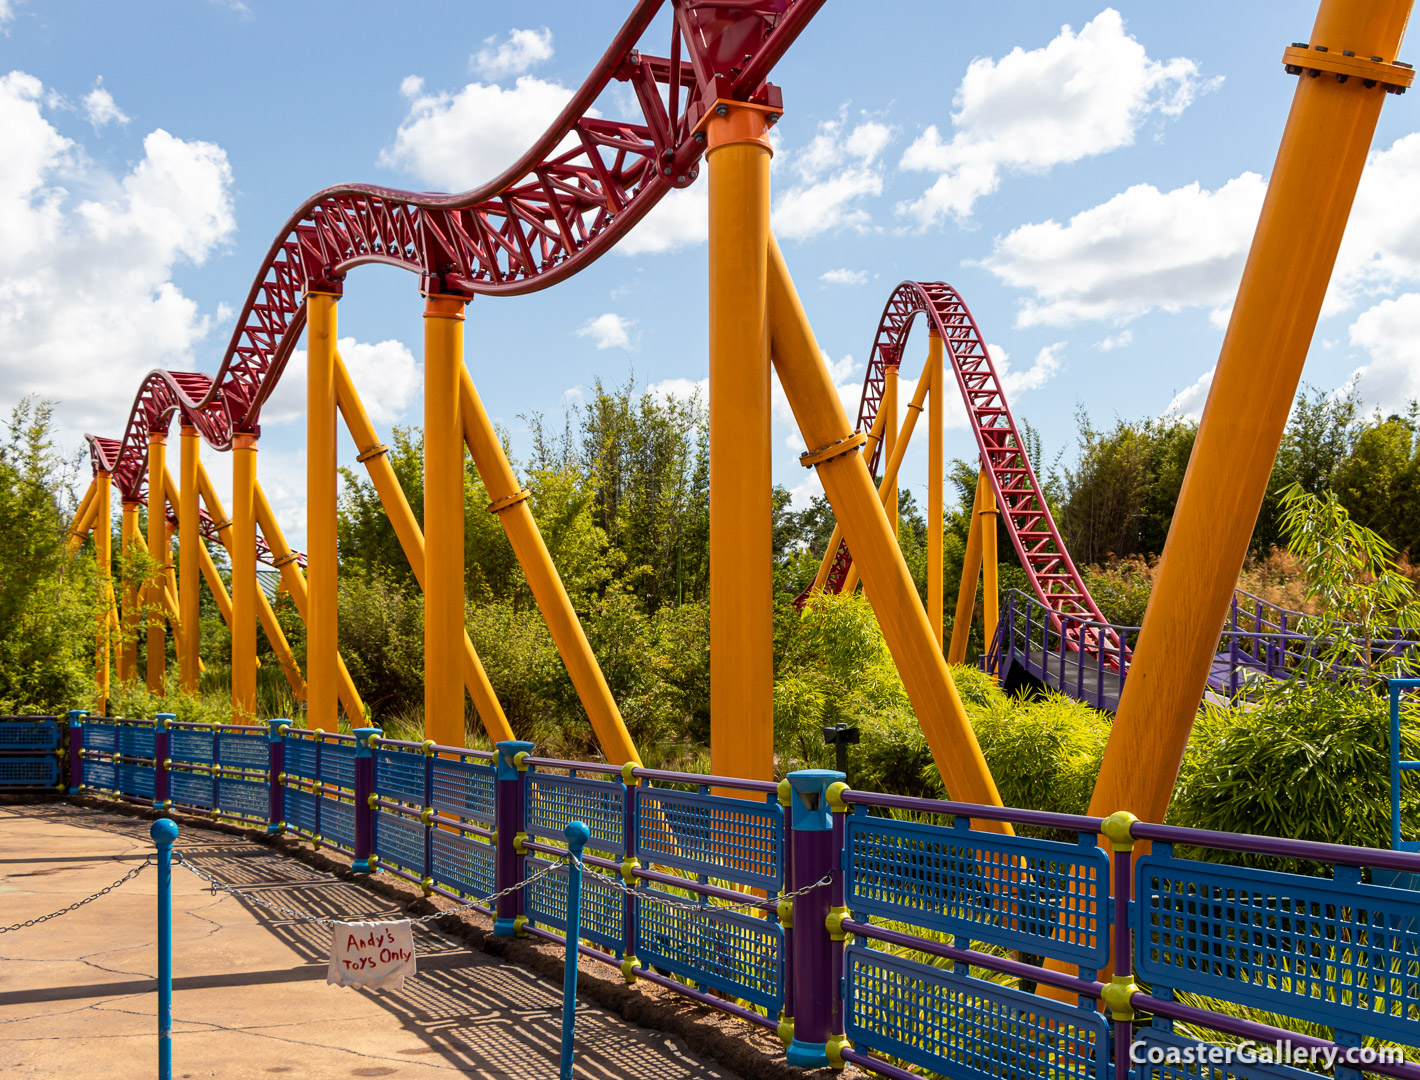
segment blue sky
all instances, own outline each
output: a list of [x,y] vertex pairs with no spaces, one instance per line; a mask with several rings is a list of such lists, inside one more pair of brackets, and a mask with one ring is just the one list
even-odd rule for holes
[[[1014,410],[1043,434],[1047,460],[1073,457],[1077,405],[1099,421],[1200,409],[1294,87],[1278,62],[1285,44],[1308,37],[1315,2],[959,4],[829,2],[774,73],[786,101],[774,162],[775,228],[844,396],[855,401],[878,316],[892,287],[905,278],[948,280],[960,289],[1004,364]],[[610,42],[630,4],[446,4],[430,28],[375,4],[154,2],[141,5],[0,0],[0,408],[31,392],[56,400],[63,435],[74,447],[85,430],[118,436],[141,374],[155,366],[215,371],[239,305],[276,230],[303,197],[334,182],[363,180],[422,190],[466,190],[498,172],[530,144]],[[491,414],[511,431],[515,454],[527,449],[521,413],[560,414],[597,376],[673,392],[695,386],[707,372],[703,176],[613,252],[567,283],[525,298],[474,300],[467,325],[467,361]],[[1389,98],[1304,380],[1330,389],[1360,372],[1363,399],[1391,410],[1420,391],[1420,119],[1415,94]],[[420,420],[421,303],[412,274],[364,267],[349,276],[339,318],[346,358],[379,429]],[[296,543],[304,541],[302,385],[295,378],[264,414],[261,475]],[[774,422],[775,476],[803,500],[818,489],[797,464],[798,437],[782,405]],[[960,410],[948,408],[948,453],[975,456]],[[923,495],[926,457],[918,446],[905,464],[904,482]],[[664,16],[642,48],[665,52]],[[207,454],[220,486],[231,474],[224,455]],[[926,350],[923,337],[903,368],[910,382]],[[614,89],[598,104],[610,115],[625,103]]]

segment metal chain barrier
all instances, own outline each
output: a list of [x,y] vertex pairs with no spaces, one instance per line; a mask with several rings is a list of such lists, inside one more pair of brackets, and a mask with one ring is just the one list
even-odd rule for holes
[[9,926],[0,926],[0,933],[6,933],[37,925],[72,912],[104,896],[137,877],[148,866],[154,862],[154,856],[150,855],[125,875],[108,886],[77,902],[53,912]]
[[[706,900],[685,902],[669,899],[662,893],[640,888],[626,883],[619,878],[608,874],[596,874],[594,880],[612,887],[628,896],[646,900],[677,910],[694,913],[716,915],[721,913],[771,909],[782,902],[811,892],[832,883],[831,875],[825,875],[817,881],[790,892],[778,894],[772,898],[756,899],[734,904],[711,904]],[[580,859],[573,857],[572,861],[586,874],[587,869]],[[555,864],[538,874],[541,876],[558,868]]]
[[[276,912],[294,921],[323,925],[370,921],[371,916],[315,916],[289,908],[228,884],[187,861],[180,851],[174,851],[174,857],[178,864],[208,883],[214,891],[221,891],[256,905]],[[417,924],[424,924],[479,904],[491,906],[498,900],[528,886],[560,869],[562,864],[555,863],[522,881],[485,898],[463,900],[455,908],[438,911],[423,916],[390,921],[406,921]]]

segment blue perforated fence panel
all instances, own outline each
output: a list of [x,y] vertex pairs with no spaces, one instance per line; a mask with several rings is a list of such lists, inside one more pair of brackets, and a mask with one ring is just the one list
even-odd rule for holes
[[354,850],[355,836],[354,804],[325,797],[319,799],[320,811],[320,832],[323,842],[352,851]]
[[407,803],[423,807],[425,803],[426,758],[422,753],[386,748],[378,748],[374,751],[375,771],[375,793],[387,800]]
[[1157,848],[1137,863],[1133,917],[1137,977],[1157,987],[1187,990],[1355,1033],[1415,1044],[1420,1020],[1420,894],[1406,890],[1177,859]]
[[778,802],[765,803],[644,786],[638,795],[636,811],[637,835],[636,850],[643,863],[666,865],[717,878],[779,891],[784,863],[783,817]]
[[351,791],[354,789],[354,767],[356,747],[353,741],[347,742],[327,742],[322,745],[320,751],[320,779],[326,783]]
[[117,742],[116,726],[112,721],[89,719],[83,722],[83,747],[86,752],[92,751],[104,753],[110,753],[115,751]]
[[1107,1020],[1102,1015],[878,950],[851,944],[845,951],[844,1016],[846,1033],[857,1050],[871,1050],[959,1080],[1028,1080],[1106,1080],[1110,1058]]
[[235,732],[218,730],[216,737],[217,762],[226,767],[266,772],[269,768],[270,754],[268,737],[263,732]]
[[[660,890],[638,889],[636,955],[641,965],[670,971],[694,982],[777,1011],[782,1003],[784,979],[784,934],[780,924],[743,913],[711,909],[690,912],[654,898]],[[688,897],[660,894],[676,904],[688,903]]]
[[311,739],[294,736],[289,733],[283,737],[284,751],[284,770],[287,774],[311,780],[317,780],[317,756],[319,743]]
[[560,841],[564,839],[564,829],[571,822],[580,821],[588,826],[591,836],[587,846],[601,852],[622,855],[626,850],[624,831],[624,786],[618,782],[531,772],[528,776],[527,799],[525,814],[526,828],[531,835]]
[[0,757],[0,787],[33,787],[37,786],[50,787],[58,784],[60,773],[57,758],[42,756],[15,756],[13,757]]
[[455,817],[481,822],[490,826],[494,825],[495,805],[495,772],[493,768],[473,760],[436,758],[432,762],[432,804],[435,809]]
[[174,803],[209,810],[214,807],[214,792],[213,777],[207,773],[174,768],[169,773],[169,796]]
[[211,728],[197,728],[175,727],[170,731],[169,746],[169,757],[175,762],[185,762],[195,764],[210,764],[214,762],[214,734]]
[[1093,843],[1075,845],[894,820],[855,812],[846,823],[847,905],[852,910],[1098,969],[1108,962],[1110,942],[1109,857]]
[[116,791],[116,768],[112,760],[97,760],[87,755],[86,749],[86,756],[83,760],[82,773],[84,786],[107,791]]
[[295,832],[314,837],[317,832],[317,798],[312,792],[288,786],[283,793],[284,817],[286,825]]
[[479,838],[435,828],[431,833],[433,870],[431,875],[437,884],[469,897],[484,898],[495,892],[495,855],[493,846]]
[[[580,935],[582,939],[592,941],[621,956],[625,946],[623,894],[610,884],[606,875],[587,868],[583,872],[580,917]],[[537,923],[565,932],[566,928],[568,870],[564,861],[552,874],[533,883],[525,892],[528,916]],[[528,858],[525,871],[528,877],[553,865],[545,859]]]
[[374,851],[381,861],[411,872],[422,877],[425,872],[425,842],[427,830],[423,824],[386,811],[379,811],[374,816]]
[[152,759],[155,752],[155,732],[152,727],[129,725],[122,725],[117,728],[116,737],[117,749],[119,753],[128,756]]
[[120,762],[117,767],[118,790],[124,794],[152,801],[155,793],[155,768],[150,764]]
[[226,814],[249,819],[265,821],[269,812],[269,791],[266,783],[248,779],[229,777],[218,777],[215,781],[216,809]]
[[1214,1044],[1203,1043],[1152,1025],[1135,1029],[1135,1046],[1131,1056],[1141,1059],[1157,1056],[1165,1059],[1171,1056],[1174,1060],[1136,1061],[1130,1071],[1131,1080],[1329,1080],[1321,1074],[1279,1063],[1231,1061],[1225,1064],[1198,1060],[1200,1053],[1209,1054]]
[[60,728],[56,717],[20,717],[10,718],[0,717],[0,751],[12,752],[31,751],[52,751],[59,748]]

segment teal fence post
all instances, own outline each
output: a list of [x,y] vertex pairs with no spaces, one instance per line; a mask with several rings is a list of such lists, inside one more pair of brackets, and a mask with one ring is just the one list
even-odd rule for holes
[[[509,740],[497,743],[495,802],[495,888],[501,893],[522,880],[525,866],[524,831],[527,767],[525,760],[535,746],[532,742]],[[495,937],[521,937],[524,922],[522,891],[515,891],[497,900],[494,928]]]
[[[169,769],[170,761],[170,746],[171,738],[169,722],[176,719],[176,715],[171,713],[156,713],[154,720],[154,809],[171,810]],[[214,777],[214,801],[216,782]]]
[[284,775],[284,731],[292,722],[285,718],[268,720],[268,835],[281,834],[284,824],[284,792],[281,781]]
[[383,732],[380,728],[363,727],[353,730],[357,741],[354,768],[354,857],[352,870],[364,873],[370,872],[374,841],[375,791],[375,764],[373,744]]
[[86,710],[68,710],[67,717],[66,767],[68,774],[68,795],[76,794],[83,788],[83,721],[90,713]]
[[158,932],[157,1016],[158,1026],[158,1080],[172,1080],[171,1034],[172,960],[171,887],[171,850],[179,832],[177,824],[170,819],[162,818],[152,824],[149,833],[155,844],[158,873],[157,904]]
[[845,781],[843,772],[816,769],[792,772],[786,777],[791,792],[790,837],[790,890],[803,890],[826,876],[836,879],[833,888],[821,887],[794,897],[792,910],[793,928],[792,980],[793,1036],[786,1050],[787,1063],[802,1068],[843,1067],[829,1055],[830,1042],[836,1055],[840,1048],[841,1012],[838,1008],[843,959],[843,935],[831,932],[828,918],[842,902],[841,828],[837,828],[830,788]]
[[564,981],[564,991],[559,1080],[572,1080],[572,1069],[580,932],[580,913],[582,870],[579,860],[584,847],[590,838],[589,826],[579,821],[572,821],[565,827],[564,832],[568,847],[568,882],[566,902]]

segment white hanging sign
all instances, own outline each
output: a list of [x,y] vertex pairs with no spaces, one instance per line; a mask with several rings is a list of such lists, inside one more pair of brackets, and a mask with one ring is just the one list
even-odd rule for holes
[[416,963],[411,924],[408,920],[391,922],[336,922],[332,924],[332,946],[327,978],[327,983],[343,986],[362,986],[374,989],[402,989],[405,977],[416,974]]

